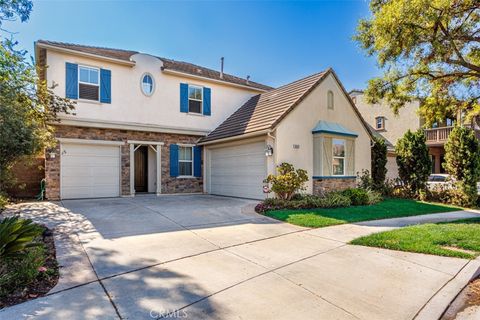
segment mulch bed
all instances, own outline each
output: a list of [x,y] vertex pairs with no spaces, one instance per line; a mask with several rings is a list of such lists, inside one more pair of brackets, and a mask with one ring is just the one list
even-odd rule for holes
[[41,240],[45,246],[45,261],[44,266],[49,269],[53,269],[55,271],[48,275],[40,275],[34,281],[24,288],[19,289],[9,296],[5,298],[0,298],[0,309],[43,296],[47,294],[58,282],[59,277],[58,264],[56,258],[56,253],[53,234],[52,230],[43,225],[42,225],[45,229]]

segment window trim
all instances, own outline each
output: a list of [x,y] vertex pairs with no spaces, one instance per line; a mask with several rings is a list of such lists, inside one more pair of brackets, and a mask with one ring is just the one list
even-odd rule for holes
[[[383,116],[379,116],[375,117],[375,130],[379,131],[380,130],[385,130],[385,117]],[[378,120],[381,120],[381,126],[379,129],[378,124]]]
[[[194,178],[194,149],[193,151],[194,146],[192,145],[178,144],[178,170],[179,176],[178,174],[177,178]],[[192,174],[190,175],[181,175],[180,172],[180,163],[183,162],[190,162],[191,164],[191,170]],[[192,157],[191,160],[181,160],[180,157],[180,149],[183,148],[190,148]]]
[[[328,90],[327,93],[327,109],[330,110],[334,110],[334,94],[332,90]],[[330,96],[331,98],[331,107],[330,104]]]
[[[197,115],[203,115],[203,103],[204,95],[203,91],[204,87],[199,85],[192,84],[188,84],[187,99],[188,97],[188,114]],[[201,99],[194,99],[190,98],[190,93],[189,95],[190,89],[190,87],[200,89],[201,97]],[[190,109],[190,100],[197,101],[201,102],[200,103],[200,111],[198,112],[191,112]]]
[[[347,152],[346,139],[332,138],[332,176],[346,176],[346,166]],[[335,140],[340,141],[342,141],[344,149],[344,155],[343,157],[339,156],[335,156],[334,150]],[[343,159],[343,173],[341,174],[335,174],[334,165],[334,160],[337,159]]]
[[[143,94],[148,97],[150,97],[154,94],[156,87],[156,83],[154,78],[152,74],[148,72],[144,72],[146,73],[143,73],[140,79],[140,89]],[[149,76],[152,80],[152,89],[150,93],[148,95],[143,89],[143,81],[146,76]]]
[[[82,65],[78,64],[77,71],[78,75],[77,76],[77,84],[78,100],[89,102],[100,102],[101,97],[100,96],[100,80],[101,82],[100,75],[100,68],[86,65]],[[80,96],[80,84],[83,84],[93,86],[97,86],[98,88],[98,100],[82,98]],[[80,68],[93,69],[97,70],[98,78],[97,84],[86,82],[80,80]]]

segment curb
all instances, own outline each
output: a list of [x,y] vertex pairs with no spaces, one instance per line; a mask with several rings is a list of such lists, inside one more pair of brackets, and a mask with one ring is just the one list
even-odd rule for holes
[[470,261],[448,282],[424,305],[414,318],[416,320],[430,320],[439,319],[458,295],[468,284],[468,283],[480,273],[480,257]]

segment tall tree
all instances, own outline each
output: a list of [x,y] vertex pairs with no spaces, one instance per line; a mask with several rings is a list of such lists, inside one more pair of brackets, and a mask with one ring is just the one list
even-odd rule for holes
[[455,126],[448,138],[445,148],[445,162],[444,166],[447,171],[454,179],[455,187],[451,196],[451,201],[455,204],[463,206],[475,206],[478,197],[477,192],[477,183],[480,177],[480,149],[479,142],[473,130],[465,127]]
[[476,0],[371,0],[370,7],[372,14],[369,18],[360,20],[355,38],[368,55],[375,56],[379,65],[384,71],[382,76],[370,80],[366,92],[369,102],[375,103],[382,99],[389,103],[395,111],[414,99],[420,99],[422,103],[421,112],[429,125],[437,120],[442,120],[446,115],[463,111],[471,120],[480,114],[480,1]]
[[[26,51],[16,50],[16,43],[11,39],[3,39],[0,43],[0,194],[4,191],[10,181],[8,173],[11,166],[18,160],[25,156],[35,155],[44,148],[54,143],[52,134],[53,130],[50,124],[58,120],[57,113],[70,113],[74,108],[74,104],[68,99],[56,96],[51,88],[47,87],[47,83],[39,78],[36,66],[28,60]],[[21,21],[26,21],[32,8],[31,1],[21,0],[0,0],[0,28],[4,19],[11,20],[19,17]]]
[[376,190],[383,191],[385,186],[385,182],[387,171],[386,165],[387,163],[387,146],[384,140],[379,138],[374,138],[374,142],[371,148],[371,168],[372,172],[373,188]]
[[408,130],[401,139],[398,140],[395,148],[396,154],[396,160],[398,167],[399,176],[408,191],[413,195],[419,196],[420,192],[425,190],[428,177],[431,171],[431,161],[426,144],[426,140],[424,132],[418,129],[415,133]]

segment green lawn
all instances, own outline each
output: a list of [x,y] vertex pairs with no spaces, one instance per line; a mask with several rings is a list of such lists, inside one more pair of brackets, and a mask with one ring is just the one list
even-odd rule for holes
[[[473,259],[480,253],[480,218],[474,218],[445,223],[431,224],[427,224],[407,227],[391,231],[383,232],[359,238],[352,241],[351,244],[383,248],[395,250],[462,258]],[[450,247],[471,251],[473,252],[463,252],[447,248]]]
[[446,205],[429,203],[405,199],[389,198],[377,204],[369,206],[355,206],[344,208],[322,209],[296,210],[281,210],[269,211],[264,215],[293,224],[307,227],[316,228],[334,225],[364,221],[391,218],[420,215],[434,213],[462,210],[462,208]]

